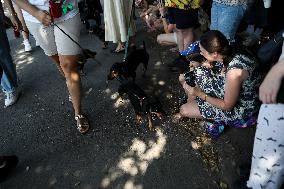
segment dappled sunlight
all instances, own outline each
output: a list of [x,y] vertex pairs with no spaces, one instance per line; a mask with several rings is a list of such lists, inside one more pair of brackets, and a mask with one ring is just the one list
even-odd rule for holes
[[164,86],[166,84],[165,81],[159,81],[158,84],[162,86]]
[[30,64],[34,63],[34,59],[35,59],[31,54],[27,53],[22,49],[14,51],[15,54],[12,54],[13,58],[13,60],[15,63],[18,71],[19,71],[25,68],[25,66],[29,65]]
[[125,99],[121,100],[120,98],[117,98],[114,104],[114,107],[117,108],[122,107],[126,107],[130,104],[130,100],[129,99]]
[[115,93],[111,95],[111,99],[114,100],[118,98],[119,96],[119,94],[117,93]]
[[101,186],[103,188],[107,188],[111,187],[111,184],[117,182],[118,178],[122,180],[127,176],[127,180],[124,185],[123,189],[142,189],[143,187],[141,183],[139,183],[140,177],[144,176],[150,164],[155,160],[160,158],[165,149],[167,138],[162,129],[157,127],[155,135],[156,134],[155,138],[147,142],[144,141],[138,138],[134,138],[131,145],[127,151],[121,156],[116,166],[110,168],[106,177],[102,179]]
[[126,107],[130,104],[130,100],[128,99],[124,99],[120,98],[119,93],[117,92],[115,93],[114,93],[111,95],[110,96],[111,99],[115,101],[114,103],[114,107],[117,108],[122,107]]
[[155,64],[155,66],[159,67],[163,64],[162,63],[161,61],[157,61]]
[[111,90],[108,88],[103,91],[107,94],[111,93]]

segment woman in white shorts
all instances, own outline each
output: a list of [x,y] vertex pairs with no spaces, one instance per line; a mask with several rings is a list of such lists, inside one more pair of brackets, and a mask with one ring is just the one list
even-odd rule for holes
[[[77,0],[68,0],[64,2],[69,6],[68,12],[57,18],[52,18],[49,12],[49,0],[14,0],[23,10],[23,15],[30,33],[32,34],[37,42],[44,51],[46,55],[50,57],[57,66],[61,73],[65,77],[67,85],[72,101],[75,114],[75,119],[77,122],[77,127],[80,133],[84,133],[88,131],[89,125],[87,118],[82,114],[81,107],[81,86],[80,75],[77,68],[78,55],[81,53],[81,49],[61,31],[57,27],[52,24],[54,22],[77,42],[79,41],[80,29],[80,17],[78,9]],[[59,9],[60,13],[62,10],[60,7]]]

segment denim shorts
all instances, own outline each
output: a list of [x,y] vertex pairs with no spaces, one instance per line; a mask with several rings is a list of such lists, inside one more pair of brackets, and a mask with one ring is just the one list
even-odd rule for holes
[[218,30],[224,34],[226,38],[230,41],[233,41],[238,28],[241,21],[246,11],[247,7],[248,6],[242,5],[237,5],[235,6],[222,4],[215,2],[213,2],[211,12],[211,24],[210,29],[213,30]]

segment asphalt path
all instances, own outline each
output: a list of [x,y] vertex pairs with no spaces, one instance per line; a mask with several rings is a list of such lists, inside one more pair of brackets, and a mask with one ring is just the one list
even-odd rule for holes
[[[21,97],[16,104],[8,108],[3,108],[4,94],[0,94],[1,103],[0,112],[1,119],[0,150],[1,154],[6,155],[16,154],[20,159],[18,167],[8,180],[0,185],[0,189],[28,189],[51,188],[65,189],[72,188],[84,189],[99,188],[150,189],[154,188],[211,189],[216,187],[212,178],[205,168],[200,156],[191,146],[191,141],[187,130],[172,122],[168,116],[161,121],[155,120],[156,131],[152,132],[148,130],[145,123],[139,127],[135,126],[133,109],[127,100],[121,105],[116,102],[118,82],[114,81],[106,85],[106,76],[110,67],[114,62],[122,60],[123,54],[112,54],[109,50],[115,46],[111,45],[107,50],[101,50],[99,39],[82,29],[81,36],[81,46],[89,48],[98,52],[97,61],[89,60],[85,67],[86,76],[82,77],[83,91],[84,95],[82,103],[84,111],[90,119],[91,129],[86,135],[81,135],[76,129],[72,106],[68,99],[68,95],[64,79],[59,74],[56,68],[39,47],[35,47],[35,42],[31,39],[34,50],[30,53],[24,53],[22,39],[14,39],[10,30],[8,31],[13,57],[17,66],[20,83]],[[142,27],[138,29],[137,44],[141,44],[143,40],[146,42],[147,50],[150,54],[149,68],[145,78],[141,76],[141,67],[138,68],[137,83],[148,93],[154,94],[161,100],[168,115],[176,111],[174,102],[178,98],[172,90],[178,85],[177,76],[169,72],[165,63],[168,51],[155,44],[155,34],[145,32]]]

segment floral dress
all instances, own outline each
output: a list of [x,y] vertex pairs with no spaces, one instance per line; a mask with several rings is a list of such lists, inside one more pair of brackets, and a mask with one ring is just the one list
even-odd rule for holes
[[244,127],[243,124],[249,120],[259,109],[258,93],[258,89],[261,81],[261,76],[257,70],[255,60],[251,59],[244,55],[236,54],[235,56],[229,64],[225,72],[222,72],[223,64],[220,62],[215,62],[214,69],[208,69],[204,67],[198,67],[195,71],[196,78],[196,82],[203,92],[210,96],[215,98],[224,99],[225,88],[226,74],[229,70],[236,69],[242,69],[247,70],[249,74],[247,79],[242,83],[240,91],[239,98],[234,108],[230,111],[221,110],[221,109],[214,106],[198,97],[196,99],[200,112],[203,118],[207,119],[211,119],[221,121],[234,127]]

